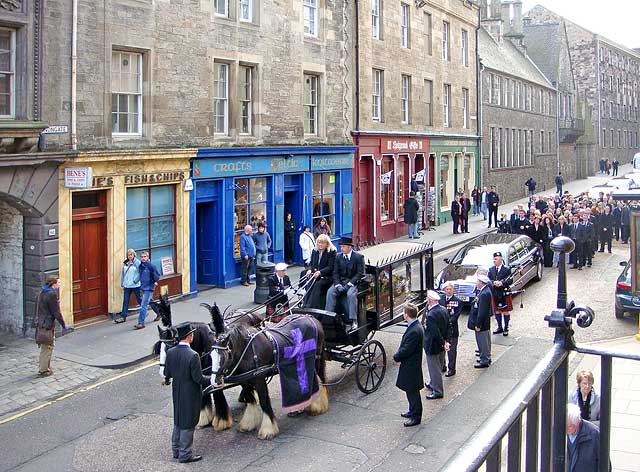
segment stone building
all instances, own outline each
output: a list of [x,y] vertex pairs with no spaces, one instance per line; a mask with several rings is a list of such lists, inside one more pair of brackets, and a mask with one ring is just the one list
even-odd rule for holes
[[352,12],[354,19],[354,34],[359,40],[354,49],[354,101],[353,140],[358,147],[354,169],[354,207],[360,210],[354,221],[354,234],[359,241],[384,240],[406,235],[407,228],[404,223],[403,202],[408,196],[411,179],[417,179],[424,211],[421,215],[426,224],[447,221],[451,199],[459,188],[469,192],[479,180],[478,153],[476,34],[478,26],[478,9],[475,3],[461,0],[389,1],[371,0]]
[[499,8],[487,8],[486,1],[482,6],[483,17],[478,46],[481,67],[482,131],[483,129],[481,174],[483,186],[496,185],[502,202],[509,202],[526,196],[525,182],[530,176],[535,179],[539,190],[553,188],[554,179],[560,167],[558,150],[557,123],[557,90],[527,54],[524,46],[521,1],[507,2],[502,1]]
[[572,65],[577,86],[580,94],[594,110],[593,124],[598,147],[598,152],[592,154],[587,164],[587,173],[591,174],[598,170],[598,162],[600,158],[616,159],[622,163],[628,162],[640,147],[638,139],[639,124],[638,107],[638,83],[640,79],[640,55],[638,51],[627,48],[588,30],[562,17],[542,6],[536,6],[526,14],[532,24],[562,24],[566,28],[569,43]]

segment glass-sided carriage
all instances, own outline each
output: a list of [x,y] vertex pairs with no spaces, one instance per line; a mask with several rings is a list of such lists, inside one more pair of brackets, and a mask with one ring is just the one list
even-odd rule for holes
[[346,306],[337,305],[336,313],[313,309],[295,309],[295,313],[311,314],[321,321],[325,332],[325,352],[327,359],[342,362],[342,366],[346,373],[351,367],[355,367],[357,385],[361,391],[368,394],[378,389],[386,372],[386,353],[382,343],[372,338],[376,331],[397,324],[403,320],[403,305],[408,302],[415,303],[421,309],[425,303],[427,290],[434,287],[433,245],[406,241],[384,243],[364,248],[359,251],[365,258],[365,276],[358,285],[358,329],[350,332],[346,312]]

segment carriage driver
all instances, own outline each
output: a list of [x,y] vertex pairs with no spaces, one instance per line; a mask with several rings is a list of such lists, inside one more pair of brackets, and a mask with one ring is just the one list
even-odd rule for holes
[[326,306],[327,311],[335,312],[336,305],[338,298],[347,297],[348,317],[351,323],[351,330],[358,329],[357,314],[357,298],[358,284],[364,276],[364,256],[354,251],[353,246],[352,239],[347,237],[342,237],[340,241],[341,253],[337,255],[334,265],[333,278],[333,284],[329,289],[327,293]]

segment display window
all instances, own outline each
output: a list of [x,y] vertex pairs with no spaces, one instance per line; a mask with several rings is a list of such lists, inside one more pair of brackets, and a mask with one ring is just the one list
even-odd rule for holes
[[394,197],[394,162],[392,157],[384,157],[381,164],[381,221],[387,221],[394,220],[395,216],[394,211],[395,202]]
[[266,223],[268,196],[268,179],[264,177],[260,178],[236,179],[235,183],[234,206],[234,257],[240,258],[240,236],[244,231],[244,227],[249,223],[256,232],[259,222]]
[[175,261],[176,257],[175,229],[176,225],[175,198],[175,186],[171,185],[161,186],[128,188],[126,192],[126,234],[127,248],[133,248],[139,254],[144,250],[149,251],[151,261],[162,275],[167,275],[175,273],[176,269]]
[[409,195],[409,161],[408,156],[400,156],[398,160],[396,178],[398,219],[404,216],[404,203]]
[[333,172],[327,173],[313,173],[313,228],[314,230],[323,218],[326,220],[332,234],[336,234],[336,229],[335,225],[336,221],[336,184],[337,174]]

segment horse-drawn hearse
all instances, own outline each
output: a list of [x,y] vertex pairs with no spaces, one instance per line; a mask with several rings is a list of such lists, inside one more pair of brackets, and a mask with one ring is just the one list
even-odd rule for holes
[[[328,408],[327,386],[336,384],[343,380],[351,368],[355,367],[356,382],[362,393],[370,394],[379,388],[385,376],[387,356],[383,344],[374,338],[375,332],[403,321],[403,303],[412,302],[422,308],[425,304],[427,290],[434,286],[433,245],[410,242],[390,242],[367,247],[358,251],[365,256],[365,275],[358,285],[358,328],[352,329],[347,319],[345,307],[338,304],[335,312],[301,307],[304,291],[314,283],[313,278],[302,277],[289,303],[280,307],[269,316],[261,313],[266,304],[248,311],[225,309],[223,313],[216,305],[200,304],[210,311],[212,323],[191,323],[196,330],[192,347],[201,354],[203,372],[212,376],[212,384],[204,393],[200,426],[211,423],[216,430],[228,429],[232,424],[231,413],[223,393],[225,389],[241,386],[240,401],[248,405],[238,426],[239,431],[250,431],[259,427],[259,439],[270,439],[279,433],[268,394],[268,384],[272,377],[279,374],[284,412],[294,414],[304,411],[312,415],[325,413]],[[161,316],[166,329],[159,328],[160,338],[155,350],[159,353],[161,367],[166,349],[176,341],[167,300],[162,300],[153,307]],[[326,383],[325,360],[339,361],[345,372],[336,382]],[[279,315],[278,310],[286,310],[288,315],[277,324],[269,323],[269,317]],[[211,410],[211,395],[215,405],[215,416]]]

